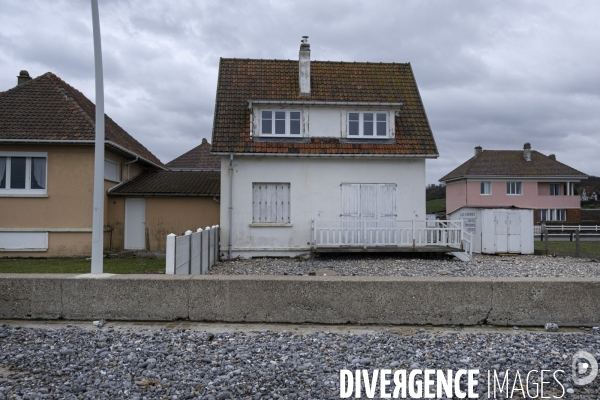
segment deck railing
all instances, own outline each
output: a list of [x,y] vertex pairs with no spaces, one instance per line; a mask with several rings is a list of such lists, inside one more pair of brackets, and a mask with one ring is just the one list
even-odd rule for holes
[[[321,221],[312,219],[312,247],[323,247],[379,247],[383,246],[416,247],[431,245],[445,246],[462,249],[465,238],[462,220],[356,220]],[[467,239],[470,248],[470,233]]]

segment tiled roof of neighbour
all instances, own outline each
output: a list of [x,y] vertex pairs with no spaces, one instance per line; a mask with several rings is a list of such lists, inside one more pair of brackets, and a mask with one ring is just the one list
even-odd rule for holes
[[220,156],[210,155],[210,144],[205,138],[200,145],[171,161],[166,164],[171,170],[220,170]]
[[[80,92],[52,73],[50,72],[8,90],[0,93],[0,139],[7,140],[53,140],[60,141],[95,140],[95,105]],[[119,146],[160,167],[164,167],[161,161],[105,114],[105,138],[109,146],[113,144]]]
[[138,196],[142,195],[153,196],[199,196],[220,195],[220,171],[149,171],[141,174],[130,181],[117,186],[109,190],[108,195],[133,196]]
[[[299,93],[298,70],[298,61],[270,60],[221,59],[219,72],[212,144],[212,152],[257,153],[336,154],[377,154],[437,156],[438,152],[410,64],[329,62],[311,61],[311,97],[301,97]],[[396,138],[392,143],[375,142],[375,140],[344,142],[336,138],[312,138],[302,141],[253,140],[250,135],[250,113],[248,100],[369,102],[388,103],[404,103],[398,107],[400,114],[395,120]]]
[[531,151],[531,161],[525,161],[524,151],[485,150],[478,155],[470,159],[440,179],[440,181],[445,181],[468,177],[492,176],[555,177],[574,177],[585,178],[587,175],[577,170],[536,151]]

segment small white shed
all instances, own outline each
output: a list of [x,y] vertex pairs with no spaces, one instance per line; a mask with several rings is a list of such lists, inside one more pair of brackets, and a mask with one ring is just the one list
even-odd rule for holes
[[473,252],[477,253],[494,254],[501,253],[534,254],[533,209],[507,208],[490,208],[462,207],[450,213],[449,218],[454,220],[462,219],[465,231],[471,233],[473,242]]

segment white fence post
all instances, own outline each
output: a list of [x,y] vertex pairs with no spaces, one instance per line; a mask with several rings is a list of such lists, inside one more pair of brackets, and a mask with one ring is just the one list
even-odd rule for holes
[[175,274],[175,241],[176,235],[172,233],[167,235],[166,250],[166,274]]

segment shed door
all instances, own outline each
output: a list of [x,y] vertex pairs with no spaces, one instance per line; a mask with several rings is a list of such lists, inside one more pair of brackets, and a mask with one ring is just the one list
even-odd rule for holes
[[496,246],[495,253],[504,253],[508,252],[507,224],[507,212],[503,211],[494,212],[495,232],[495,242]]
[[521,253],[521,227],[520,212],[508,212],[508,225],[507,229],[508,233],[508,253]]
[[145,249],[145,199],[133,198],[127,198],[125,202],[125,244],[124,242],[125,249],[134,250],[138,250]]

